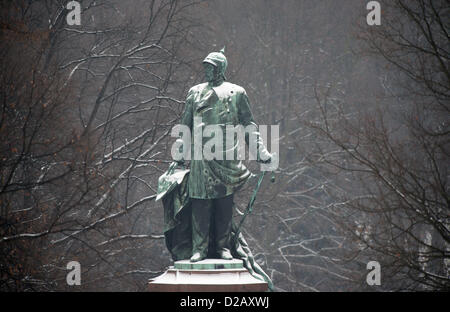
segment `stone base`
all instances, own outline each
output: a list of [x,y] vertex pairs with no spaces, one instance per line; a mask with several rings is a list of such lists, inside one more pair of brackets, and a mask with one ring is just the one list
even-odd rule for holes
[[242,260],[235,259],[231,260],[213,259],[206,259],[192,264],[189,260],[176,261],[173,267],[171,267],[163,274],[149,281],[148,290],[154,292],[249,292],[263,292],[268,290],[268,283],[255,278],[244,268]]

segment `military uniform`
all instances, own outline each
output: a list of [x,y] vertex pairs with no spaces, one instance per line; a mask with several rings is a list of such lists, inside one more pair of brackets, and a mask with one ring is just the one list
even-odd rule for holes
[[[231,151],[234,156],[233,160],[227,160],[226,155],[230,150],[226,151],[226,125],[232,126],[241,125],[245,127],[250,125],[254,126],[256,145],[262,147],[257,158],[268,159],[270,156],[257,132],[257,127],[251,112],[248,97],[243,87],[224,81],[215,86],[209,82],[196,85],[189,90],[186,100],[185,108],[180,122],[190,128],[192,137],[191,154],[194,154],[194,134],[198,127],[204,128],[209,125],[217,125],[223,129],[223,156],[221,160],[216,159],[208,160],[203,157],[199,160],[191,156],[189,178],[188,182],[189,196],[192,200],[193,253],[200,252],[203,258],[208,252],[210,224],[214,224],[215,234],[214,232],[216,250],[219,254],[229,249],[233,199],[233,193],[251,176],[250,172],[237,157],[239,138],[235,136]],[[218,67],[224,79],[224,73],[227,65],[225,55],[213,51],[204,61]],[[200,118],[202,122],[198,124],[194,123],[195,117]],[[202,138],[202,146],[211,138]],[[252,136],[245,135],[246,144]]]
[[[235,137],[233,148],[234,160],[226,160],[226,139],[225,130],[227,125],[232,126],[241,125],[245,126],[252,125],[257,129],[250,110],[247,94],[243,88],[234,84],[227,82],[223,82],[220,86],[212,87],[207,83],[200,84],[190,89],[187,97],[185,110],[182,116],[181,123],[189,127],[192,134],[196,131],[193,126],[201,127],[205,127],[209,125],[219,125],[223,130],[223,155],[222,160],[217,160],[195,159],[191,156],[191,161],[189,181],[189,194],[191,198],[204,199],[211,199],[224,197],[233,193],[251,174],[241,161],[237,159],[238,146],[241,142]],[[202,117],[202,123],[197,125],[193,123],[194,117]],[[192,143],[191,152],[194,153],[194,141],[192,137]],[[203,145],[209,138],[203,138]],[[263,144],[258,135],[258,137],[259,144]]]

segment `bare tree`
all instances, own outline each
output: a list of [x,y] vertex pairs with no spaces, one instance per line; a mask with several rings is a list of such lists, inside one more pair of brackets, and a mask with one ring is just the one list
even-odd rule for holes
[[341,97],[335,97],[330,90],[318,90],[316,98],[321,116],[308,124],[326,141],[318,146],[316,161],[331,169],[336,175],[335,184],[330,190],[336,200],[334,204],[336,219],[358,243],[352,259],[359,259],[363,265],[369,259],[379,261],[384,272],[383,289],[400,290],[448,290],[450,285],[449,264],[449,170],[449,90],[450,82],[448,68],[449,55],[448,18],[449,9],[447,1],[397,1],[384,2],[383,26],[362,30],[361,37],[367,45],[365,50],[370,57],[376,57],[384,70],[378,73],[382,88],[381,96],[370,102],[372,109],[364,111],[355,111],[354,106]]
[[127,1],[82,1],[82,26],[66,25],[66,1],[2,2],[2,60],[1,177],[1,289],[9,290],[50,289],[69,289],[66,283],[66,264],[72,260],[80,261],[83,279],[81,289],[141,289],[146,286],[142,279],[159,273],[164,266],[165,257],[152,257],[154,250],[163,250],[160,223],[161,212],[148,210],[155,197],[157,177],[170,160],[167,150],[170,129],[182,109],[184,93],[188,79],[183,68],[188,67],[190,54],[182,50],[189,39],[188,33],[193,25],[185,14],[194,3],[189,1]]

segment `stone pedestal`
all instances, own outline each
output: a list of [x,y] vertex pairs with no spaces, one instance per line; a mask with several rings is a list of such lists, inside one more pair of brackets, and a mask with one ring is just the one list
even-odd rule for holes
[[243,261],[236,259],[231,260],[213,259],[206,259],[201,261],[193,263],[188,260],[175,261],[173,268],[172,266],[163,274],[149,281],[148,290],[154,292],[244,292],[248,291],[253,292],[263,292],[268,290],[268,283],[255,278],[243,266]]

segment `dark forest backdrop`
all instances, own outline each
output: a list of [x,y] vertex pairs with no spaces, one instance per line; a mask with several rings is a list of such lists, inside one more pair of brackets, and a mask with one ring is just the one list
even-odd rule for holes
[[[449,30],[450,2],[445,0],[404,0],[380,1],[382,9],[381,26],[368,26],[366,1],[352,0],[217,1],[165,0],[82,0],[81,26],[66,24],[66,1],[36,0],[0,1],[0,139],[0,291],[62,291],[144,291],[148,279],[162,273],[172,263],[162,235],[163,215],[161,202],[154,202],[158,178],[170,164],[171,128],[179,120],[188,88],[203,81],[201,59],[225,45],[229,63],[227,79],[246,88],[258,124],[280,124],[280,165],[275,186],[265,180],[252,216],[246,220],[244,232],[256,258],[273,280],[277,291],[334,291],[449,290],[450,251],[449,186]],[[381,286],[366,285],[367,263],[373,259],[381,264]],[[74,260],[81,264],[81,286],[66,285],[67,263]],[[242,210],[251,191],[252,184],[236,202]],[[249,166],[255,174],[259,166],[250,162]]]

